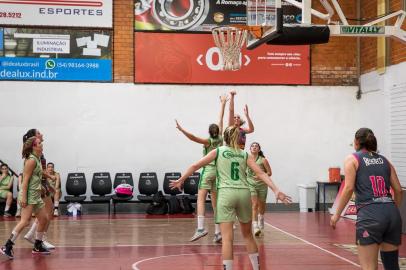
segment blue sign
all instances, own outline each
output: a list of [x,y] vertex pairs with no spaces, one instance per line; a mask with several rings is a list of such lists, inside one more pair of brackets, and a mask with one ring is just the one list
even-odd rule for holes
[[3,28],[0,28],[0,50],[3,50],[4,45],[4,41]]
[[95,81],[112,82],[112,60],[86,59],[49,58],[29,58],[7,57],[0,57],[0,80],[19,80],[42,81]]

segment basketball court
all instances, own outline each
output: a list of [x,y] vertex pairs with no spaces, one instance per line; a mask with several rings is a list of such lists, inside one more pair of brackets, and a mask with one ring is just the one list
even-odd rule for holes
[[[84,216],[79,218],[68,218],[62,217],[55,219],[48,237],[58,248],[48,256],[35,256],[31,254],[32,247],[26,241],[19,239],[15,252],[16,260],[10,261],[2,259],[1,263],[2,269],[22,270],[27,268],[35,270],[46,269],[125,269],[146,270],[171,268],[176,269],[219,269],[221,265],[221,246],[212,243],[212,231],[204,238],[194,243],[189,243],[190,234],[194,229],[194,223],[191,216],[178,215],[166,218],[132,214],[123,214],[107,219],[104,215]],[[262,269],[281,269],[286,270],[301,269],[305,270],[332,269],[360,269],[354,249],[354,221],[343,220],[335,232],[329,225],[330,215],[325,213],[267,213],[265,234],[258,239]],[[249,269],[250,265],[238,227],[235,231],[235,269]],[[14,225],[16,221],[2,220],[0,232],[4,236]],[[406,251],[403,247],[400,253],[400,257],[406,257]],[[210,218],[206,221],[210,224],[214,220]]]

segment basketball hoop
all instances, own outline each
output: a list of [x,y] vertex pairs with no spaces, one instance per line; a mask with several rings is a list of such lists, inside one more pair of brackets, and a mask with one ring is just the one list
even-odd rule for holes
[[220,50],[220,52],[223,61],[222,66],[222,70],[231,71],[239,70],[241,66],[240,58],[242,45],[244,45],[247,37],[247,30],[235,27],[227,26],[225,27],[217,27],[212,29],[212,32],[215,44]]

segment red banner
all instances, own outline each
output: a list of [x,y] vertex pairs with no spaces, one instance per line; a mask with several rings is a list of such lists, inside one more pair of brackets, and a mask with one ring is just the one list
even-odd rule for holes
[[201,84],[298,84],[305,85],[310,84],[310,61],[309,56],[310,46],[275,46],[263,45],[251,51],[243,49],[241,58],[242,68],[237,71],[221,71],[220,55],[220,51],[215,45],[211,34],[186,34],[164,33],[152,33],[136,32],[135,37],[135,82],[140,83],[167,83],[188,84],[192,83]]

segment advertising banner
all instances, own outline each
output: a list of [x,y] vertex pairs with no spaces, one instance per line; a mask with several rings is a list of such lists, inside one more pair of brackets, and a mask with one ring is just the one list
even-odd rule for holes
[[73,1],[61,0],[48,0],[44,1],[26,0],[0,0],[0,25],[20,25],[53,26],[68,26],[87,27],[112,28],[112,0],[88,0],[84,1],[78,0]]
[[[180,0],[176,1],[164,0],[135,0],[135,31],[191,31],[210,32],[213,27],[230,25],[231,24],[246,24],[247,20],[246,15],[247,1],[235,0]],[[301,10],[288,3],[283,2],[284,23],[295,23],[301,21]]]
[[112,31],[67,30],[45,29],[32,29],[2,28],[0,33],[4,33],[0,36],[0,44],[4,44],[0,49],[0,80],[66,81],[103,81],[108,82],[112,81],[112,72],[111,41]]
[[220,51],[214,44],[212,34],[157,33],[137,32],[135,46],[135,82],[140,83],[180,83],[189,84],[193,83],[200,84],[300,84],[305,85],[310,84],[310,73],[309,46],[273,46],[263,45],[254,50],[250,51],[243,48],[241,58],[241,69],[237,71],[221,71],[221,60]]

